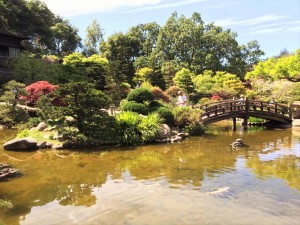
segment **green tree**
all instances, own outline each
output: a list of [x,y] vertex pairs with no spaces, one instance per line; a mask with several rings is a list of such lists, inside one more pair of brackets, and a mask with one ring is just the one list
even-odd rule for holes
[[51,26],[50,29],[52,33],[52,37],[51,42],[52,40],[51,52],[56,55],[63,56],[74,51],[79,47],[81,47],[81,39],[79,35],[78,34],[78,29],[74,27],[70,24],[68,20],[64,20],[58,17],[56,22],[55,25]]
[[[111,123],[113,122],[111,118],[105,113],[101,109],[106,107],[109,105],[110,101],[109,97],[102,92],[98,90],[96,90],[94,85],[89,83],[83,82],[74,82],[62,85],[56,90],[56,96],[60,98],[60,100],[66,104],[66,106],[60,107],[60,120],[64,121],[66,128],[62,130],[64,132],[68,131],[68,127],[73,127],[77,129],[76,135],[81,134],[91,138],[100,138],[102,134],[111,131],[113,128]],[[66,117],[70,117],[74,119],[69,120],[65,120]],[[102,136],[103,140],[108,137]]]
[[177,72],[173,80],[174,80],[175,84],[181,88],[183,88],[186,92],[190,94],[191,93],[194,91],[194,86],[192,80],[195,75],[189,70],[185,68],[184,68]]
[[51,83],[58,84],[61,79],[64,75],[61,65],[55,62],[49,62],[47,58],[44,58],[44,60],[32,53],[27,52],[23,52],[17,57],[12,60],[13,65],[12,70],[13,75],[13,79],[19,82],[23,83],[27,85],[37,81],[44,80],[48,81]]
[[283,55],[282,57],[276,58],[270,58],[267,60],[263,62],[258,63],[255,67],[253,71],[247,73],[245,78],[247,79],[254,80],[260,78],[266,79],[267,80],[271,80],[286,79],[293,82],[299,82],[300,80],[300,49],[298,49],[295,53],[288,55]]
[[95,84],[97,89],[104,90],[106,83],[109,69],[108,60],[98,55],[93,55],[89,57],[86,57],[79,53],[74,53],[64,57],[63,64],[70,80],[77,81],[89,81]]
[[110,75],[112,76],[121,83],[124,82],[132,83],[132,81],[135,71],[133,64],[135,60],[136,56],[134,45],[131,41],[128,36],[120,32],[109,37],[107,41],[102,41],[100,49],[103,57],[108,58],[109,62],[114,64],[116,67],[114,71],[118,69],[118,72]]
[[103,29],[101,29],[101,25],[95,20],[93,20],[91,24],[86,28],[86,37],[84,41],[84,47],[83,54],[87,56],[90,56],[94,54],[99,54],[99,50],[100,44],[103,39],[103,35],[104,35]]

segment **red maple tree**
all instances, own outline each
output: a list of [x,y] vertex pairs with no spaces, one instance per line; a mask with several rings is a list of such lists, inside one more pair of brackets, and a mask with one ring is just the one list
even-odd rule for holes
[[26,89],[27,95],[25,96],[21,96],[23,97],[21,98],[25,100],[27,105],[36,105],[37,102],[42,95],[47,95],[56,89],[58,87],[55,85],[53,85],[46,81],[39,81],[34,83],[24,88]]

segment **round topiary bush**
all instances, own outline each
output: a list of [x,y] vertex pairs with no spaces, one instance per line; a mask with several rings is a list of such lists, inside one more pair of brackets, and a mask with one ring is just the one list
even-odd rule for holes
[[149,105],[149,108],[158,107],[164,107],[163,103],[159,102],[161,101],[153,100],[155,101],[151,101]]
[[159,114],[165,121],[164,122],[169,125],[173,125],[174,123],[174,116],[170,110],[168,108],[159,106],[158,107],[154,107],[150,108],[149,112],[155,112]]
[[153,101],[154,99],[154,97],[151,91],[147,89],[143,88],[137,88],[133,90],[127,95],[127,100],[129,101],[133,101],[139,103],[143,103],[145,101]]
[[129,102],[125,102],[121,105],[121,109],[124,111],[128,111],[135,112],[140,114],[147,115],[148,113],[148,109],[145,105],[141,103],[133,102],[127,101]]

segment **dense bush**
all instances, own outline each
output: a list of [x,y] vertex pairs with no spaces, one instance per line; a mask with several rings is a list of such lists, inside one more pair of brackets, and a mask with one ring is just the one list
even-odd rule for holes
[[164,107],[164,104],[162,102],[155,100],[153,101],[151,101],[148,106],[149,108],[158,107]]
[[128,94],[127,99],[129,101],[133,101],[139,103],[143,103],[147,101],[152,101],[154,100],[154,96],[153,96],[152,92],[147,89],[143,88],[137,88],[133,90]]
[[146,117],[142,117],[141,121],[139,125],[139,128],[142,135],[142,138],[143,142],[149,142],[154,141],[157,137],[159,133],[160,129],[160,126],[163,121],[163,120],[159,115],[158,113],[151,113]]
[[21,108],[9,106],[7,105],[0,105],[0,124],[1,124],[9,128],[11,128],[17,125],[22,124],[27,122],[29,118],[28,112],[25,110]]
[[25,99],[26,103],[26,104],[31,105],[36,105],[36,104],[38,100],[42,95],[46,95],[54,91],[57,87],[58,86],[53,85],[46,81],[38,81],[26,87],[25,86],[26,94],[23,99]]
[[168,95],[158,87],[153,87],[151,90],[151,91],[153,95],[155,100],[160,100],[164,102],[169,103],[170,101],[170,99]]
[[124,111],[130,111],[145,115],[149,114],[148,113],[148,109],[147,106],[141,103],[127,101],[125,102],[121,105],[121,109]]
[[173,111],[175,122],[176,125],[181,128],[184,128],[189,134],[194,135],[199,135],[204,133],[204,129],[202,125],[200,124],[201,120],[201,116],[202,110],[198,109],[194,109],[189,107],[175,107]]
[[141,119],[139,115],[137,113],[131,112],[123,112],[119,114],[118,114],[116,118],[117,122],[117,130],[118,138],[120,143],[126,145],[132,145],[137,144],[142,142],[142,138],[141,137],[142,135],[139,128],[139,124]]
[[117,122],[117,131],[119,142],[124,145],[133,145],[141,143],[147,143],[152,141],[156,139],[159,133],[161,122],[162,124],[163,120],[157,113],[152,113],[145,117],[141,116],[134,112],[123,112],[118,114],[116,118]]
[[153,112],[154,112],[158,113],[161,118],[163,118],[165,123],[169,125],[173,125],[174,123],[174,117],[172,113],[169,108],[163,107],[153,107],[148,111]]
[[176,86],[172,86],[170,87],[166,90],[166,94],[172,96],[172,97],[176,97],[178,95],[178,91],[182,91],[182,89],[180,87]]

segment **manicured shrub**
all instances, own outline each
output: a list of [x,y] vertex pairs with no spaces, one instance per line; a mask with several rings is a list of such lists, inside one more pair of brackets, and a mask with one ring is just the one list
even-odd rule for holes
[[168,95],[158,87],[153,87],[151,90],[151,91],[153,95],[155,100],[160,100],[164,102],[169,103],[170,101],[170,99]]
[[149,114],[148,113],[148,109],[147,106],[143,105],[145,104],[135,102],[127,101],[125,102],[121,105],[121,109],[124,111],[130,111],[145,115]]
[[169,125],[173,125],[174,123],[174,117],[172,113],[169,108],[163,107],[153,107],[148,111],[153,112],[155,112],[159,114],[161,117],[162,118],[163,118],[165,123]]
[[128,94],[127,99],[129,101],[133,101],[139,103],[143,103],[147,101],[152,101],[154,100],[154,96],[153,96],[152,92],[147,89],[143,88],[137,88],[133,90]]
[[176,86],[172,86],[170,87],[166,90],[166,94],[172,96],[172,97],[176,97],[178,95],[178,91],[182,91],[182,89],[180,87]]
[[153,101],[151,101],[148,107],[150,108],[157,107],[164,107],[164,104],[159,101],[155,100]]

